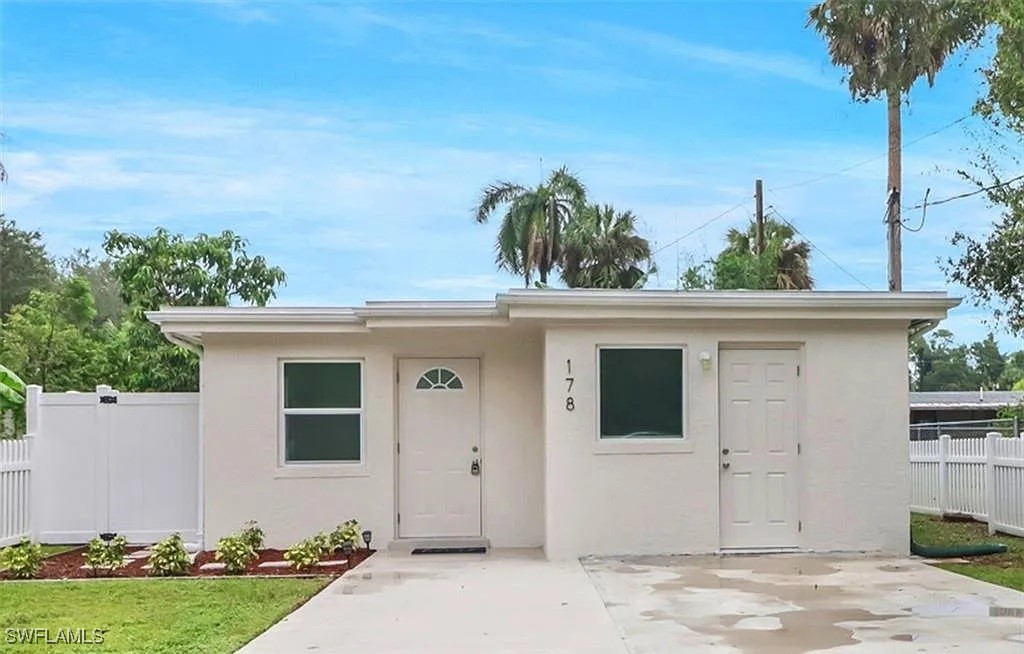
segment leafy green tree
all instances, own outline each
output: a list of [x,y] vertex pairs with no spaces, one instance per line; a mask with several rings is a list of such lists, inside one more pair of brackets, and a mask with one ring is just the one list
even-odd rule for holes
[[753,221],[743,230],[732,228],[726,233],[726,246],[717,257],[697,266],[690,267],[681,278],[681,287],[691,290],[716,290],[739,289],[775,290],[809,289],[813,287],[813,278],[810,273],[810,244],[796,239],[796,231],[787,224],[771,218],[765,218],[765,250],[760,254],[755,251],[756,237],[756,225]]
[[195,354],[166,341],[157,328],[146,320],[144,312],[166,306],[226,306],[234,301],[262,306],[275,296],[276,288],[286,280],[284,270],[270,265],[263,256],[251,256],[246,252],[248,242],[229,230],[214,236],[200,234],[191,240],[160,228],[148,237],[112,231],[105,236],[104,248],[121,289],[121,297],[129,310],[115,339],[121,346],[121,356],[114,358],[112,364],[123,376],[120,389],[132,391],[196,391],[198,383],[198,360]]
[[1011,185],[995,176],[993,164],[987,163],[989,173],[994,176],[994,182],[986,192],[990,203],[1003,208],[989,235],[977,238],[959,230],[952,235],[951,243],[962,250],[957,257],[946,258],[943,267],[949,280],[967,287],[975,304],[989,306],[994,322],[1005,324],[1009,330],[1017,334],[1024,333],[1024,225],[1024,180]]
[[1015,390],[1024,390],[1024,358],[1024,350],[1012,353],[1006,357],[1005,365],[999,381],[999,388],[1009,388]]
[[[810,272],[810,244],[797,238],[797,234],[791,226],[768,216],[764,222],[764,254],[771,264],[772,269],[762,288],[785,290],[808,290],[813,288],[814,282]],[[751,221],[745,230],[731,228],[726,235],[727,246],[725,252],[740,255],[756,255],[757,226],[755,221]]]
[[1010,128],[1018,132],[1024,132],[1024,59],[1021,55],[1024,50],[1024,0],[985,0],[979,3],[987,18],[996,28],[994,55],[989,65],[982,71],[987,84],[987,92],[975,107],[982,115],[994,118],[1002,116]]
[[501,269],[523,277],[527,288],[531,284],[534,274],[538,275],[540,283],[546,285],[553,270],[560,266],[563,254],[563,232],[574,214],[586,203],[586,189],[582,182],[564,166],[552,172],[546,181],[531,189],[510,181],[498,181],[484,188],[475,211],[475,222],[486,223],[499,208],[504,208],[496,243],[496,265]]
[[24,304],[16,305],[4,320],[0,337],[0,357],[28,383],[39,384],[49,391],[92,390],[96,385],[107,381],[107,354],[104,334],[91,326],[96,311],[87,280],[73,277],[62,280],[50,290],[34,290]]
[[115,325],[119,323],[126,310],[125,304],[121,298],[121,288],[109,259],[101,259],[94,255],[87,249],[76,249],[72,255],[61,260],[61,267],[66,275],[85,279],[88,283],[95,302],[96,310],[95,323],[99,325],[109,322]]
[[920,391],[940,391],[973,390],[981,387],[981,377],[971,366],[968,346],[954,343],[952,333],[943,329],[937,329],[926,337],[918,337],[910,346],[910,358],[916,373],[913,389]]
[[833,63],[846,70],[846,80],[853,99],[864,102],[884,96],[887,104],[888,134],[888,188],[893,194],[888,218],[891,228],[892,247],[897,247],[901,232],[899,212],[902,183],[902,138],[901,107],[915,82],[923,76],[931,86],[938,72],[950,55],[963,45],[978,42],[988,21],[978,3],[961,0],[823,0],[809,9],[808,24],[824,37]]
[[6,315],[13,306],[26,302],[32,290],[47,288],[55,281],[56,273],[53,263],[46,251],[40,232],[19,229],[14,221],[0,214],[0,317]]
[[652,252],[648,241],[636,233],[636,218],[630,211],[618,212],[610,205],[600,206],[594,203],[579,210],[568,223],[565,233],[562,273],[563,281],[570,287],[597,288],[638,288],[643,286],[653,269]]

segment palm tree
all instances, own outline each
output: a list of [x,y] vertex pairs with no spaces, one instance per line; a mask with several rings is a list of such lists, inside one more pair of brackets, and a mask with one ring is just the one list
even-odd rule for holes
[[902,181],[901,160],[901,104],[915,82],[924,75],[931,86],[948,56],[964,44],[978,41],[985,25],[980,3],[960,0],[824,0],[810,8],[807,23],[826,39],[829,53],[833,63],[846,69],[846,78],[853,100],[865,102],[885,95],[888,112],[888,235],[890,254],[889,290],[900,290],[902,286],[900,257],[901,225],[899,211]]
[[[566,229],[562,275],[563,281],[570,287],[599,288],[638,288],[644,284],[649,274],[654,271],[651,248],[648,241],[636,233],[636,218],[630,211],[618,212],[610,205],[599,206],[595,204],[586,207],[577,213]],[[647,264],[645,271],[641,264]]]
[[477,223],[485,223],[500,206],[505,208],[496,243],[496,263],[499,268],[524,277],[526,287],[530,285],[534,274],[537,273],[542,284],[547,284],[549,274],[561,263],[563,231],[578,208],[584,206],[587,190],[578,178],[564,166],[552,172],[546,181],[533,189],[508,181],[498,181],[484,188],[475,213]]
[[[770,264],[773,277],[768,283],[774,283],[774,288],[780,290],[808,290],[813,288],[814,282],[809,270],[810,254],[810,243],[796,239],[796,232],[791,226],[768,216],[764,222],[764,252],[761,256],[766,257]],[[726,247],[720,255],[735,255],[756,257],[757,229],[755,221],[751,222],[744,231],[732,227],[726,234]]]

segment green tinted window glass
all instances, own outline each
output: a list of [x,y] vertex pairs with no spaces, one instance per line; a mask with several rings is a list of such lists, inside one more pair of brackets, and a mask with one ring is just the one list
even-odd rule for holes
[[681,349],[625,349],[602,349],[599,354],[600,396],[600,437],[605,438],[662,438],[682,436],[683,353]]
[[291,362],[284,365],[285,408],[360,408],[361,394],[360,364],[356,362]]
[[285,415],[285,457],[287,462],[307,462],[330,461],[357,462],[361,460],[360,443],[361,416],[357,414],[321,415]]

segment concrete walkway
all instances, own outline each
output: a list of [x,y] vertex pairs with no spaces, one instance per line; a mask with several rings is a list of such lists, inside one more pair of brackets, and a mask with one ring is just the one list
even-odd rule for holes
[[240,650],[240,654],[430,653],[461,654],[511,653],[524,654],[627,654],[619,633],[579,563],[557,564],[544,561],[539,550],[496,550],[487,555],[393,556],[381,551],[338,580],[295,612]]

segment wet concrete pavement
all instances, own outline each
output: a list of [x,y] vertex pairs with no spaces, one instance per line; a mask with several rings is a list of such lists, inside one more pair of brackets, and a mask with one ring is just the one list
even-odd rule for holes
[[939,570],[916,560],[818,556],[648,557],[551,563],[535,550],[496,550],[486,555],[406,556],[378,553],[242,649],[239,654],[340,653],[344,652],[581,654],[702,653],[756,653],[760,654],[962,652],[966,654],[1024,653],[1024,594]]
[[957,652],[985,654],[1024,652],[1024,594],[937,569],[917,560],[856,557],[787,555],[783,556],[672,557],[586,560],[582,563],[632,653],[688,652],[727,652],[797,654],[816,652],[842,653]]

